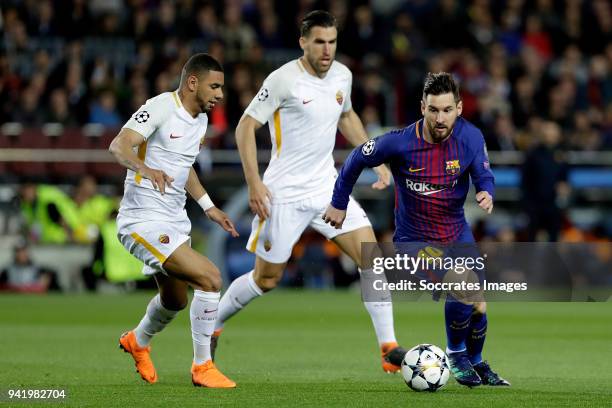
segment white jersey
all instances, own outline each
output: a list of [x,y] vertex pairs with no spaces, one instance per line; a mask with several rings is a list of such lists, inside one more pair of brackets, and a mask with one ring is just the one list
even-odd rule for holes
[[186,199],[185,185],[190,171],[203,142],[209,117],[203,112],[195,118],[190,115],[183,106],[176,91],[163,93],[147,101],[127,122],[123,127],[135,131],[146,139],[138,148],[138,156],[149,168],[161,170],[174,179],[171,187],[166,186],[164,195],[154,188],[151,182],[137,173],[128,169],[125,181],[125,189],[119,212],[121,216],[149,221],[174,221],[186,218],[184,207]]
[[274,204],[286,203],[333,191],[334,180],[337,176],[332,153],[335,143],[338,123],[341,113],[350,111],[352,107],[350,98],[352,82],[352,74],[346,66],[335,60],[324,78],[320,78],[307,72],[300,60],[293,60],[270,74],[265,80],[261,89],[244,112],[262,124],[269,123],[272,145],[271,159],[263,178],[264,183],[272,193]]

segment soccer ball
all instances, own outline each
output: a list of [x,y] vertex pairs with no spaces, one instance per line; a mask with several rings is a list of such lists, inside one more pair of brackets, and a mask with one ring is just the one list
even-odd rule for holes
[[450,371],[447,360],[447,356],[439,347],[429,344],[421,344],[414,347],[407,352],[402,362],[401,369],[402,374],[407,385],[412,389],[416,391],[428,391],[432,392],[436,391],[442,387],[448,382]]

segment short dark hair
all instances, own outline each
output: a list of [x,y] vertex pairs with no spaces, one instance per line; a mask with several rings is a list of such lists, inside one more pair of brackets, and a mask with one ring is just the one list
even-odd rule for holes
[[424,82],[423,93],[423,99],[425,99],[427,95],[439,95],[447,93],[452,93],[456,102],[461,101],[459,86],[455,81],[451,74],[446,72],[442,72],[434,73],[428,72]]
[[181,82],[185,79],[190,75],[195,75],[199,77],[200,75],[209,71],[215,71],[224,72],[222,65],[214,58],[208,54],[204,53],[198,53],[190,57],[183,67],[181,78]]
[[326,11],[322,10],[316,10],[309,13],[302,19],[301,24],[300,33],[302,37],[308,36],[312,28],[316,26],[325,27],[337,27],[337,22],[335,17],[330,13]]

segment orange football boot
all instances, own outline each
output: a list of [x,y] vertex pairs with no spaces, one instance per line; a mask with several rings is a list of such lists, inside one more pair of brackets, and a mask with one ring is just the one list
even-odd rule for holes
[[136,369],[144,381],[152,384],[157,382],[158,377],[154,366],[150,356],[151,346],[143,347],[138,346],[135,335],[133,331],[129,331],[122,335],[119,340],[119,347],[127,353],[131,354],[135,362]]
[[232,388],[236,387],[236,383],[225,376],[217,369],[212,360],[208,360],[199,366],[192,362],[191,374],[192,372],[192,382],[194,386],[198,386],[212,388]]
[[402,361],[407,351],[403,348],[399,346],[397,342],[391,342],[387,343],[383,343],[381,346],[381,353],[382,367],[384,372],[391,373],[395,373],[400,371]]

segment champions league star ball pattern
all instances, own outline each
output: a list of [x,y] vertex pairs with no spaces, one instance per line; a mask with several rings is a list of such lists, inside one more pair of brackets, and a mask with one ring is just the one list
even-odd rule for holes
[[429,344],[421,344],[414,347],[407,352],[402,362],[401,369],[402,374],[407,385],[412,389],[416,391],[428,391],[432,392],[436,391],[442,387],[448,382],[450,371],[445,353],[437,346]]
[[139,123],[144,123],[148,121],[150,117],[150,114],[146,111],[138,111],[134,116],[135,120]]

